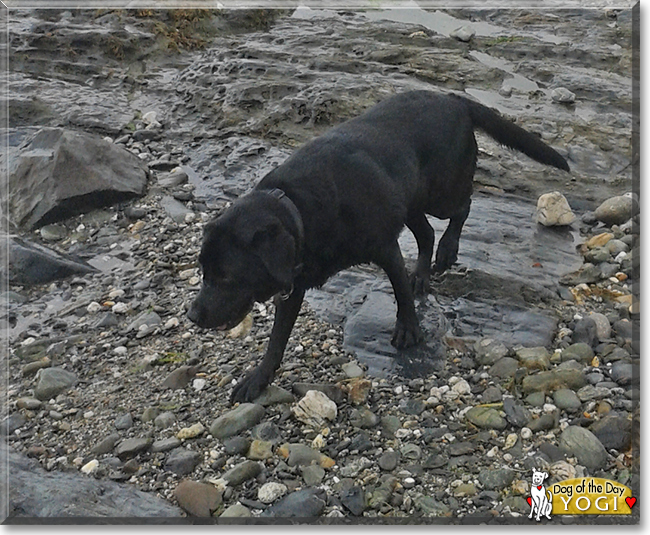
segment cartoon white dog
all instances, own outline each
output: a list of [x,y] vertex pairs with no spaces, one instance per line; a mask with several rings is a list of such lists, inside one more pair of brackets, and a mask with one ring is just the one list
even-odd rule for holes
[[551,519],[550,515],[552,508],[552,494],[544,487],[543,482],[548,476],[547,472],[538,471],[533,467],[533,472],[531,490],[531,511],[529,517],[531,519],[535,513],[536,521],[540,521],[540,516],[546,516],[546,518]]

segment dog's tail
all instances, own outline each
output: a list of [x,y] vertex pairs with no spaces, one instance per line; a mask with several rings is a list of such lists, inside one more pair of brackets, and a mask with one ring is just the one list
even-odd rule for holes
[[539,162],[569,172],[570,168],[565,158],[545,143],[535,135],[527,131],[501,116],[491,109],[478,103],[459,96],[466,104],[474,126],[484,131],[498,142],[506,146],[519,151]]

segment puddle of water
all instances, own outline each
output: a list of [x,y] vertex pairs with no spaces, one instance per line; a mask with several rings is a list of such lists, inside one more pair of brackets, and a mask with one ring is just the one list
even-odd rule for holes
[[506,33],[506,29],[484,22],[476,22],[461,20],[440,11],[425,11],[415,2],[407,2],[400,4],[400,8],[386,9],[374,11],[367,11],[363,14],[372,21],[387,20],[398,22],[417,24],[421,25],[439,34],[449,37],[450,33],[459,28],[464,26],[473,29],[478,36],[495,36],[501,34]]
[[[316,313],[326,321],[344,324],[344,346],[368,366],[370,375],[385,377],[393,373],[408,377],[433,373],[444,364],[443,337],[447,335],[471,341],[484,336],[490,336],[510,346],[521,345],[529,347],[547,345],[552,342],[557,320],[549,313],[533,304],[554,293],[559,277],[578,268],[583,263],[575,248],[579,238],[577,231],[547,229],[532,222],[534,206],[513,196],[497,196],[478,193],[473,196],[472,209],[460,240],[459,263],[471,269],[465,275],[456,271],[445,274],[441,282],[434,282],[431,296],[417,300],[416,307],[426,339],[425,344],[407,351],[398,351],[389,344],[395,320],[396,306],[391,287],[384,273],[378,268],[363,266],[346,270],[333,277],[321,288],[309,291],[306,298]],[[410,231],[405,230],[400,237],[400,245],[408,265],[413,265],[417,256],[417,245]],[[448,222],[430,218],[438,243]]]

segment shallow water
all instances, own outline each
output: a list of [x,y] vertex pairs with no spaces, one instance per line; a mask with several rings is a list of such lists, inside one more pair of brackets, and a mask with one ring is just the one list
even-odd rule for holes
[[[426,342],[421,347],[399,352],[389,344],[397,312],[392,290],[385,274],[377,268],[366,266],[344,271],[333,277],[321,288],[309,291],[306,300],[324,320],[344,324],[344,337],[346,348],[352,350],[369,367],[369,373],[380,376],[398,373],[407,377],[431,373],[444,364],[442,343],[445,337],[459,338],[469,343],[483,336],[493,337],[509,346],[521,345],[531,347],[548,345],[552,340],[557,321],[553,313],[541,303],[546,299],[557,299],[557,281],[562,275],[576,270],[583,262],[576,249],[580,237],[575,229],[558,230],[545,228],[533,222],[534,205],[514,196],[479,193],[473,196],[472,208],[461,237],[458,266],[433,281],[431,295],[417,300],[417,311],[426,335]],[[405,229],[400,238],[400,243],[407,265],[412,267],[417,257],[417,246],[411,232]],[[430,218],[438,241],[448,222]]]

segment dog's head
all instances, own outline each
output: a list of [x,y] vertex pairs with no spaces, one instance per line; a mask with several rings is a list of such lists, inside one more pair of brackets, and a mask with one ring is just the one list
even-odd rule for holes
[[296,240],[284,225],[275,200],[268,195],[254,192],[240,199],[205,227],[202,247],[199,259],[203,274],[202,288],[188,311],[188,318],[203,328],[229,329],[241,322],[256,302],[264,302],[277,293],[291,291],[296,260]]
[[533,467],[533,472],[532,481],[535,486],[543,484],[544,480],[548,477],[548,473],[542,471],[538,471],[534,468]]

